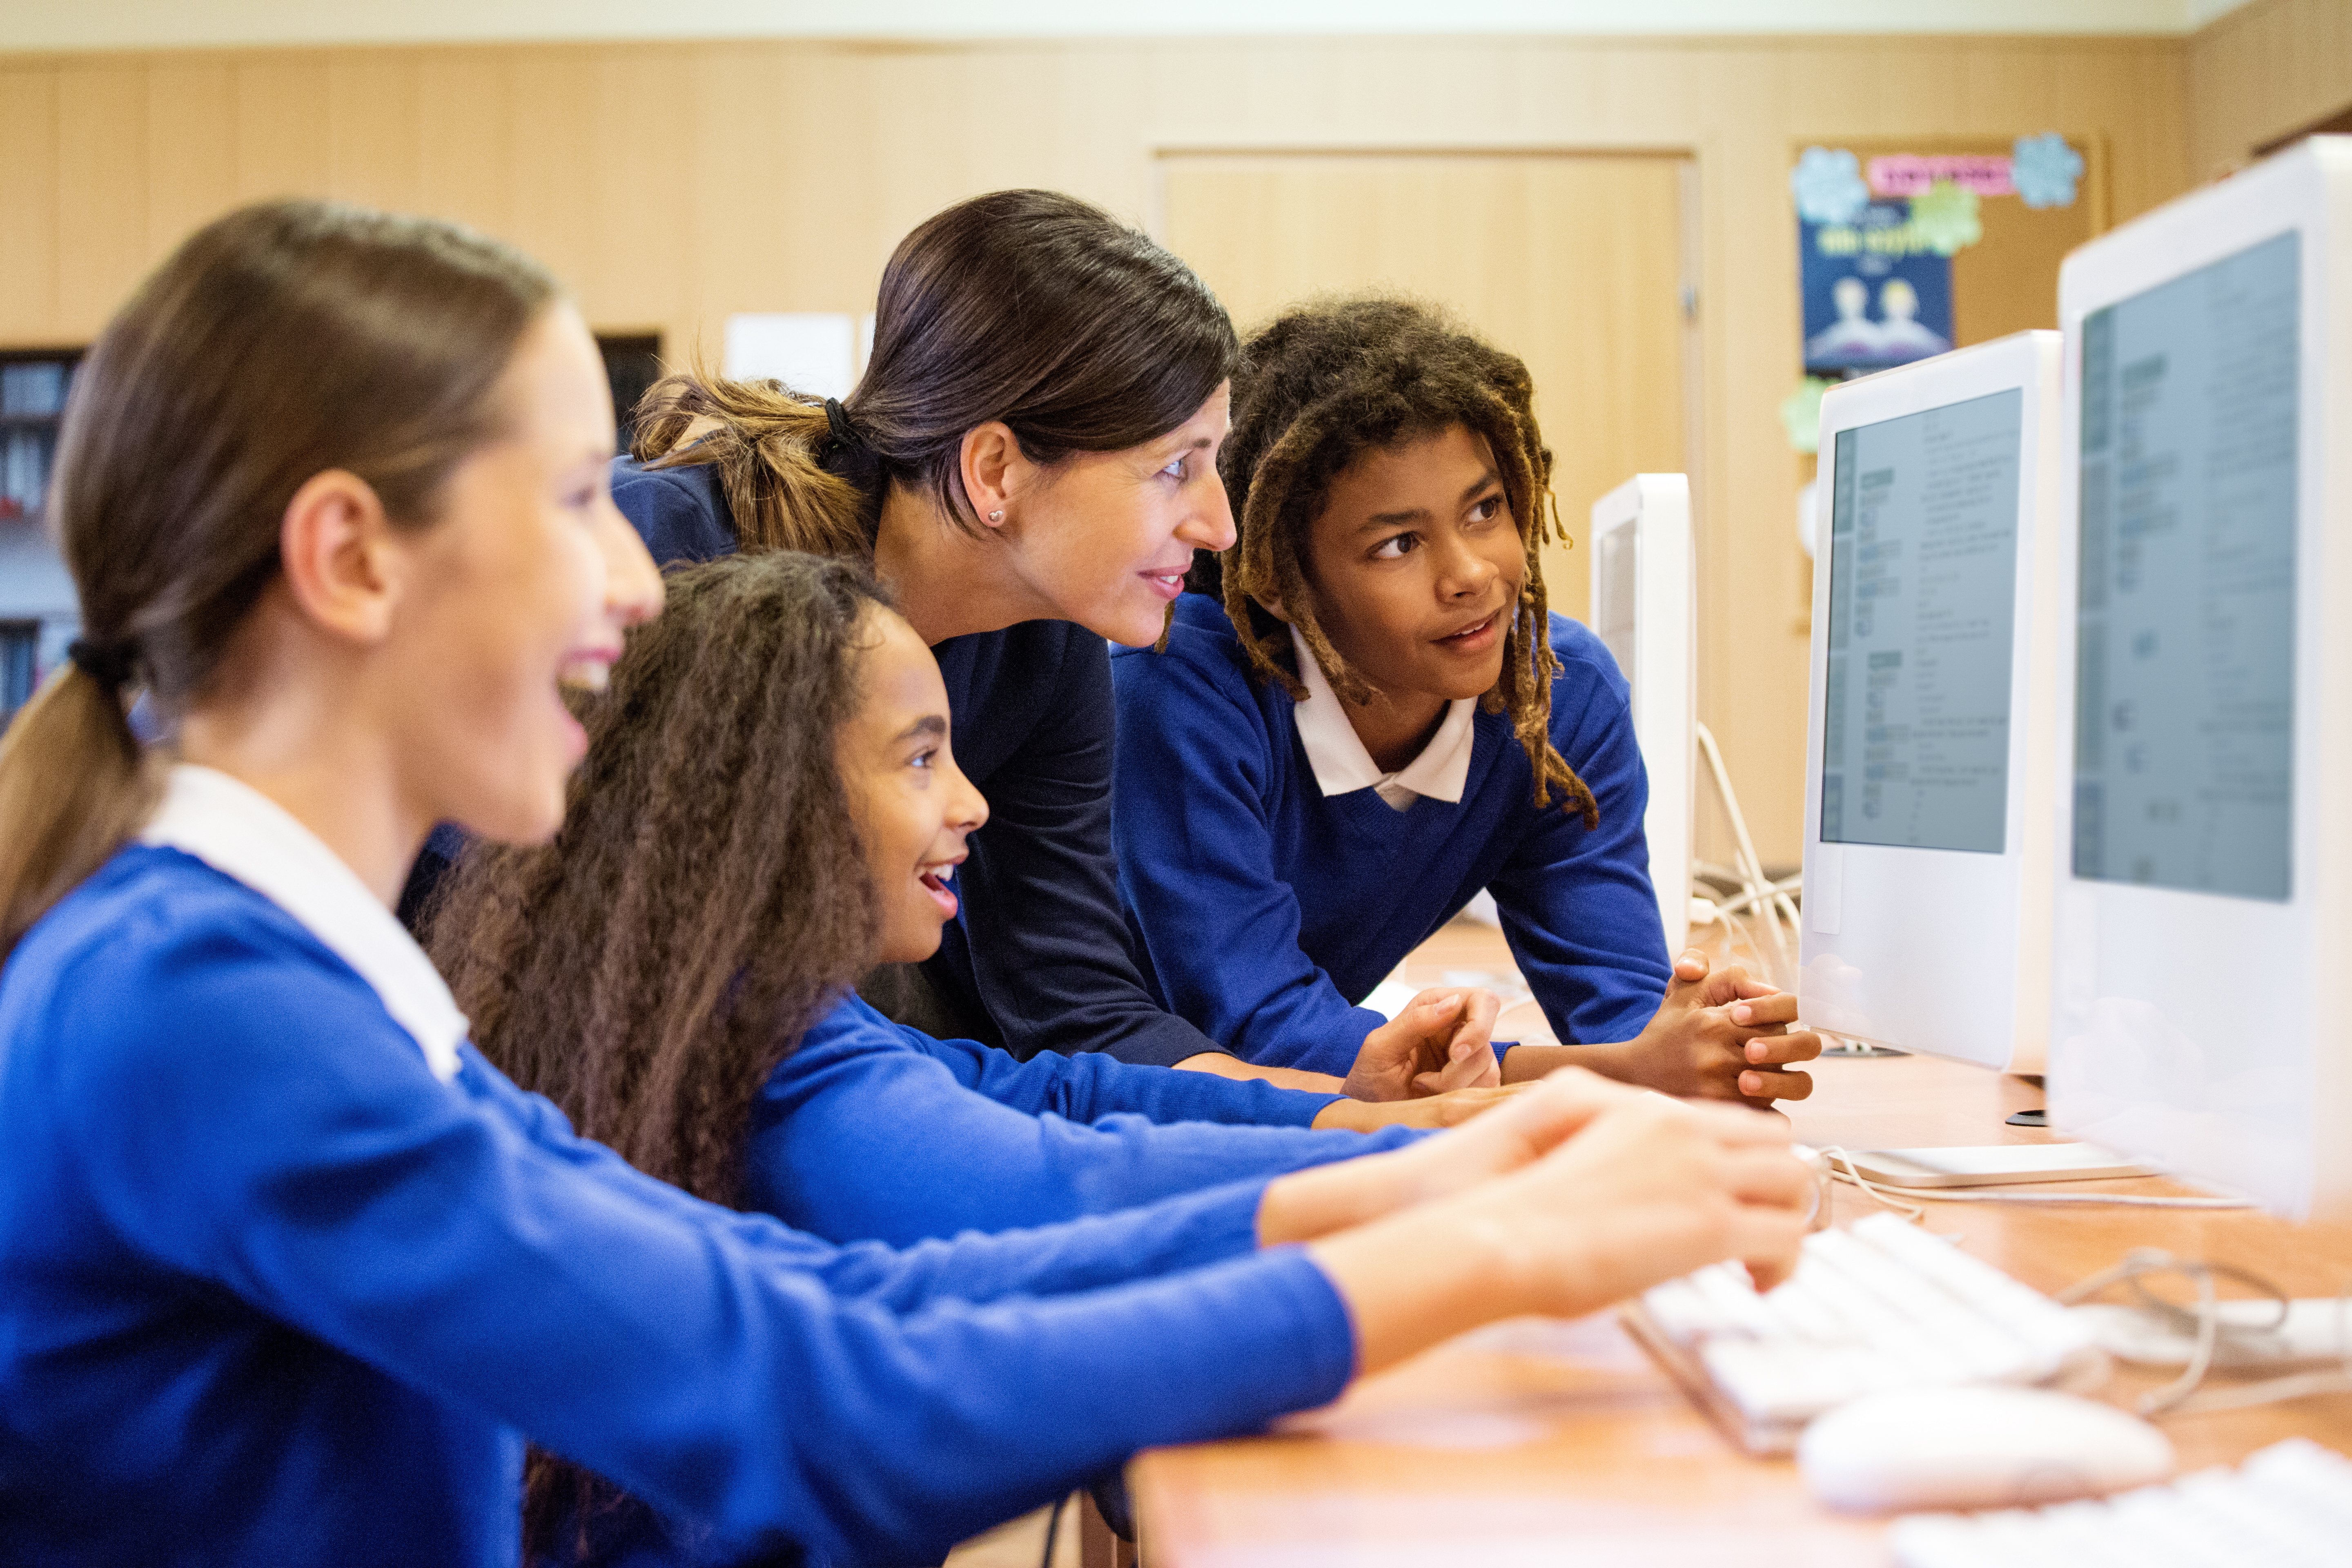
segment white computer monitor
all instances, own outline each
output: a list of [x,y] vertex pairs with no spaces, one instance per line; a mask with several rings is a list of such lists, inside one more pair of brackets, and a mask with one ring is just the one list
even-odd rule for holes
[[2147,215],[2074,252],[2061,269],[2068,492],[2078,523],[2065,574],[2074,627],[2062,687],[2070,787],[2062,792],[2050,1101],[2052,1121],[2074,1132],[2251,1195],[2288,1216],[2352,1215],[2352,1024],[2336,981],[2352,950],[2352,138],[2319,138]]
[[1822,399],[1821,447],[1826,545],[1817,555],[1811,634],[1800,1000],[1808,1026],[1855,1041],[2025,1073],[2041,1070],[2048,1021],[2050,903],[2055,833],[2049,805],[2057,787],[2056,674],[2064,619],[2056,584],[2060,458],[2060,334],[2039,331],[1952,353],[1834,387]]
[[1630,683],[1635,734],[1647,773],[1649,797],[1643,823],[1654,887],[1669,952],[1679,952],[1688,934],[1694,847],[1696,680],[1696,600],[1689,486],[1682,474],[1642,474],[1594,502],[1591,512],[1591,625]]

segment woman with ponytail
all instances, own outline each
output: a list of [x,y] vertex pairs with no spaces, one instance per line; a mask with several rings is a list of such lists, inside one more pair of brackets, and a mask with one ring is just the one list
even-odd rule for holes
[[[542,843],[559,829],[585,734],[576,717],[663,588],[606,492],[613,417],[593,342],[543,270],[509,249],[446,225],[295,201],[236,211],[195,234],[133,295],[83,363],[62,436],[55,509],[84,612],[84,644],[0,747],[0,1519],[11,1563],[513,1564],[526,1440],[658,1509],[672,1554],[797,1563],[920,1561],[1153,1445],[1228,1435],[1334,1396],[1349,1379],[1486,1320],[1527,1311],[1573,1312],[1718,1258],[1748,1258],[1770,1279],[1793,1258],[1806,1174],[1762,1130],[1570,1078],[1410,1148],[1058,1226],[909,1247],[838,1247],[696,1199],[630,1168],[482,1060],[446,986],[390,910],[431,824],[450,820],[487,842]],[[142,752],[123,717],[141,695],[169,721],[173,752]],[[734,1005],[805,1005],[765,991]]]
[[[1217,468],[1238,343],[1223,307],[1181,260],[1092,205],[1057,193],[1016,189],[967,200],[929,218],[900,242],[881,279],[870,363],[848,398],[818,402],[778,386],[680,374],[655,386],[639,412],[633,459],[616,465],[614,498],[661,563],[704,561],[733,551],[798,550],[868,561],[941,667],[968,773],[994,812],[956,879],[962,910],[932,959],[870,975],[862,989],[890,1016],[939,1037],[969,1037],[1027,1060],[1044,1051],[1102,1051],[1129,1063],[1181,1067],[1363,1100],[1498,1082],[1486,1036],[1497,1004],[1482,990],[1450,993],[1454,1024],[1431,1060],[1410,1025],[1371,1032],[1361,1062],[1310,1073],[1250,1066],[1155,1001],[1138,971],[1119,900],[1109,837],[1113,710],[1107,643],[1150,644],[1160,636],[1196,551],[1225,549],[1234,530]],[[1362,1127],[1427,1114],[1366,1105],[1349,1113]]]

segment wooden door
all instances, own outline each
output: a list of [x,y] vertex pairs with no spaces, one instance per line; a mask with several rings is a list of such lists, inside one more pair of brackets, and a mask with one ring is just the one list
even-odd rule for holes
[[1218,292],[1244,332],[1313,293],[1391,290],[1438,302],[1528,363],[1537,386],[1537,414],[1556,458],[1554,489],[1573,548],[1549,551],[1544,569],[1553,607],[1580,619],[1588,614],[1590,566],[1583,542],[1590,504],[1637,471],[1684,472],[1695,442],[1685,298],[1686,162],[1664,156],[1555,153],[1166,153],[1160,161],[1160,234]]

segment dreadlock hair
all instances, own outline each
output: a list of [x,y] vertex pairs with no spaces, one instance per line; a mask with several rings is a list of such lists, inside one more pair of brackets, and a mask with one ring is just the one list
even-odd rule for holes
[[[668,577],[666,613],[632,632],[604,695],[578,704],[590,741],[556,838],[538,847],[473,844],[456,866],[427,934],[431,953],[472,1023],[477,1046],[522,1088],[549,1096],[585,1137],[605,1143],[648,1174],[723,1205],[740,1202],[742,1146],[753,1096],[812,1023],[872,964],[877,931],[871,879],[836,763],[835,732],[860,707],[864,653],[876,642],[871,618],[888,601],[861,565],[780,551],[724,558]],[[551,1455],[535,1453],[525,1489],[527,1560],[572,1557],[554,1539],[568,1516],[581,1527],[625,1501],[613,1485]]]
[[900,241],[882,273],[870,359],[856,388],[835,405],[770,381],[724,381],[699,368],[658,381],[639,405],[632,455],[652,468],[715,464],[742,546],[869,557],[884,497],[895,486],[926,497],[956,526],[979,531],[960,480],[963,436],[990,420],[1007,424],[1029,461],[1048,465],[1081,452],[1118,452],[1160,437],[1187,421],[1231,374],[1239,345],[1225,310],[1185,262],[1104,211],[1074,196],[1045,190],[1005,190],[971,198],[935,214]]
[[1532,764],[1534,804],[1548,807],[1555,785],[1589,829],[1598,826],[1599,812],[1591,790],[1550,742],[1551,683],[1559,667],[1551,650],[1539,550],[1547,537],[1562,537],[1549,488],[1553,458],[1533,416],[1533,382],[1523,362],[1470,333],[1433,307],[1406,300],[1377,297],[1318,300],[1279,317],[1246,341],[1233,384],[1233,426],[1219,460],[1237,528],[1237,542],[1199,586],[1211,586],[1221,573],[1223,602],[1257,678],[1279,682],[1296,700],[1307,697],[1286,631],[1258,606],[1278,603],[1343,700],[1362,704],[1373,690],[1335,649],[1320,624],[1310,566],[1310,533],[1336,478],[1363,453],[1462,426],[1486,441],[1523,542],[1525,576],[1496,684],[1480,698],[1483,711],[1508,714]]

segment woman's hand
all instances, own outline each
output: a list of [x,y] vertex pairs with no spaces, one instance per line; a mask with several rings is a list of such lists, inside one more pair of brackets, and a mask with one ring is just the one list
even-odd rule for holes
[[[1529,1124],[1512,1130],[1531,1146],[1563,1124],[1574,1130],[1515,1169],[1438,1199],[1314,1241],[1307,1248],[1344,1299],[1358,1333],[1359,1371],[1370,1372],[1480,1323],[1528,1312],[1576,1317],[1718,1259],[1745,1262],[1760,1289],[1775,1285],[1793,1268],[1805,1229],[1812,1181],[1776,1120],[1589,1085],[1574,1085],[1559,1100],[1528,1099]],[[1465,1135],[1496,1124],[1498,1114],[1465,1130]],[[1508,1159],[1500,1143],[1487,1152]]]
[[1491,1032],[1501,1004],[1493,994],[1478,988],[1437,988],[1420,992],[1397,1017],[1367,1036],[1341,1091],[1360,1100],[1393,1100],[1439,1094],[1465,1088],[1499,1086],[1501,1075],[1492,1051]]

